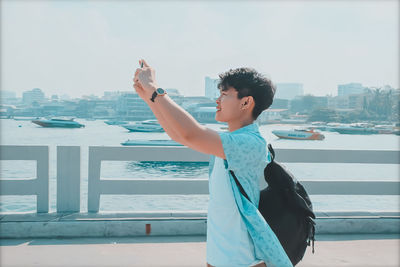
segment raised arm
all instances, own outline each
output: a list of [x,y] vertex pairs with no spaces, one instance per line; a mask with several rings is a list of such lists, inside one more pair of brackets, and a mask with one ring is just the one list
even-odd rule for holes
[[155,103],[151,102],[147,102],[148,105],[157,119],[160,124],[171,139],[183,145],[186,145],[186,143],[180,134],[169,125],[162,114],[162,113],[159,109]]
[[203,153],[215,155],[224,158],[224,154],[221,140],[217,132],[213,130],[203,126],[199,123],[186,111],[172,100],[167,94],[165,95],[156,97],[155,103],[150,100],[152,94],[158,87],[157,82],[156,84],[154,69],[150,68],[147,63],[143,61],[144,68],[136,70],[134,81],[135,82],[134,87],[139,95],[150,107],[164,129],[170,137],[174,136],[174,140],[195,150]]

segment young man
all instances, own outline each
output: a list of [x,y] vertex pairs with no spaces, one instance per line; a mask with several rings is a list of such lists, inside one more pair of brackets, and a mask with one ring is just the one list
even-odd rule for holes
[[[258,126],[255,121],[262,111],[268,108],[272,103],[275,90],[270,80],[261,75],[253,69],[247,68],[234,69],[220,75],[220,96],[217,101],[216,121],[227,122],[229,131],[221,133],[203,126],[196,121],[191,115],[170,99],[164,90],[158,87],[155,77],[155,71],[143,60],[139,60],[143,67],[136,70],[134,80],[134,88],[139,95],[149,106],[168,135],[174,140],[194,150],[211,155],[209,174],[209,188],[210,198],[208,207],[207,226],[207,262],[208,266],[246,267],[250,266],[265,267],[280,267],[293,266],[279,241],[267,223],[258,210],[259,196],[259,179],[263,179],[263,172],[270,159],[267,155],[267,149],[266,142],[259,132]],[[250,199],[251,203],[241,194],[229,170],[232,170]]]

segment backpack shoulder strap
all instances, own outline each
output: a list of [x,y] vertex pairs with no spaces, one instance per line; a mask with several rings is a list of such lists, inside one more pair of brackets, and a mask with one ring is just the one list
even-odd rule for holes
[[271,162],[274,161],[275,157],[275,154],[274,149],[273,149],[271,144],[268,144],[268,149],[271,155]]
[[[252,203],[245,191],[236,177],[233,171],[231,169],[230,172],[231,174],[235,180],[236,183],[239,188],[240,192]],[[275,157],[275,153],[273,149],[271,144],[268,144],[268,148],[271,154],[271,162],[274,161]]]
[[236,183],[239,188],[240,192],[252,203],[245,191],[236,177],[233,171],[231,169],[230,172],[231,174],[235,180]]

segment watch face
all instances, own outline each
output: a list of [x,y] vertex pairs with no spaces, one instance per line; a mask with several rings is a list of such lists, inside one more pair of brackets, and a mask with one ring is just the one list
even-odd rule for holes
[[158,94],[164,94],[165,92],[165,90],[161,88],[157,88],[156,90]]

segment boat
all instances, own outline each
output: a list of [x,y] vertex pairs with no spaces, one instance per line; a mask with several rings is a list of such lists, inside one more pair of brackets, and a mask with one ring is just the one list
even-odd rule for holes
[[129,122],[125,121],[109,120],[108,121],[104,121],[106,124],[111,125],[120,125],[129,124],[127,123]]
[[399,135],[400,135],[400,123],[395,123],[395,125],[394,125],[392,134]]
[[312,122],[310,126],[307,127],[310,129],[311,129],[323,131],[327,131],[329,127],[326,122],[315,121],[317,122]]
[[392,133],[392,134],[399,135],[400,137],[400,130],[394,130]]
[[345,126],[337,127],[333,127],[333,130],[341,134],[350,134],[361,135],[378,134],[379,132],[380,131],[374,128],[373,129],[373,124],[367,123],[352,123],[352,124]]
[[325,139],[325,136],[319,132],[315,131],[313,130],[315,129],[295,129],[291,130],[276,130],[272,131],[273,134],[280,138],[284,139],[305,140],[321,140]]
[[312,124],[310,125],[316,126],[325,125],[328,123],[321,121],[314,121],[310,123]]
[[164,130],[157,120],[144,120],[146,121],[135,122],[131,124],[120,125],[123,127],[127,129],[132,132],[164,132]]
[[14,120],[19,121],[31,121],[35,119],[40,119],[40,117],[13,117]]
[[173,140],[128,140],[122,143],[121,144],[121,145],[128,146],[183,146],[182,144],[178,143]]
[[341,127],[346,125],[342,123],[333,122],[330,122],[329,124],[328,122],[324,128],[323,127],[319,128],[317,127],[316,129],[323,131],[334,132],[336,127]]
[[86,126],[75,121],[74,120],[73,118],[69,119],[53,118],[50,119],[43,119],[33,120],[30,122],[34,123],[43,127],[52,127],[71,128],[79,128],[84,127]]
[[393,134],[395,132],[395,128],[394,125],[376,125],[375,124],[374,129],[378,130],[378,133],[381,134]]
[[347,127],[337,127],[333,129],[340,134],[348,134],[361,135],[378,134],[379,132],[378,130],[371,128],[365,128]]
[[279,121],[283,124],[303,124],[307,122],[306,119],[301,119],[302,118],[298,119],[282,119]]

